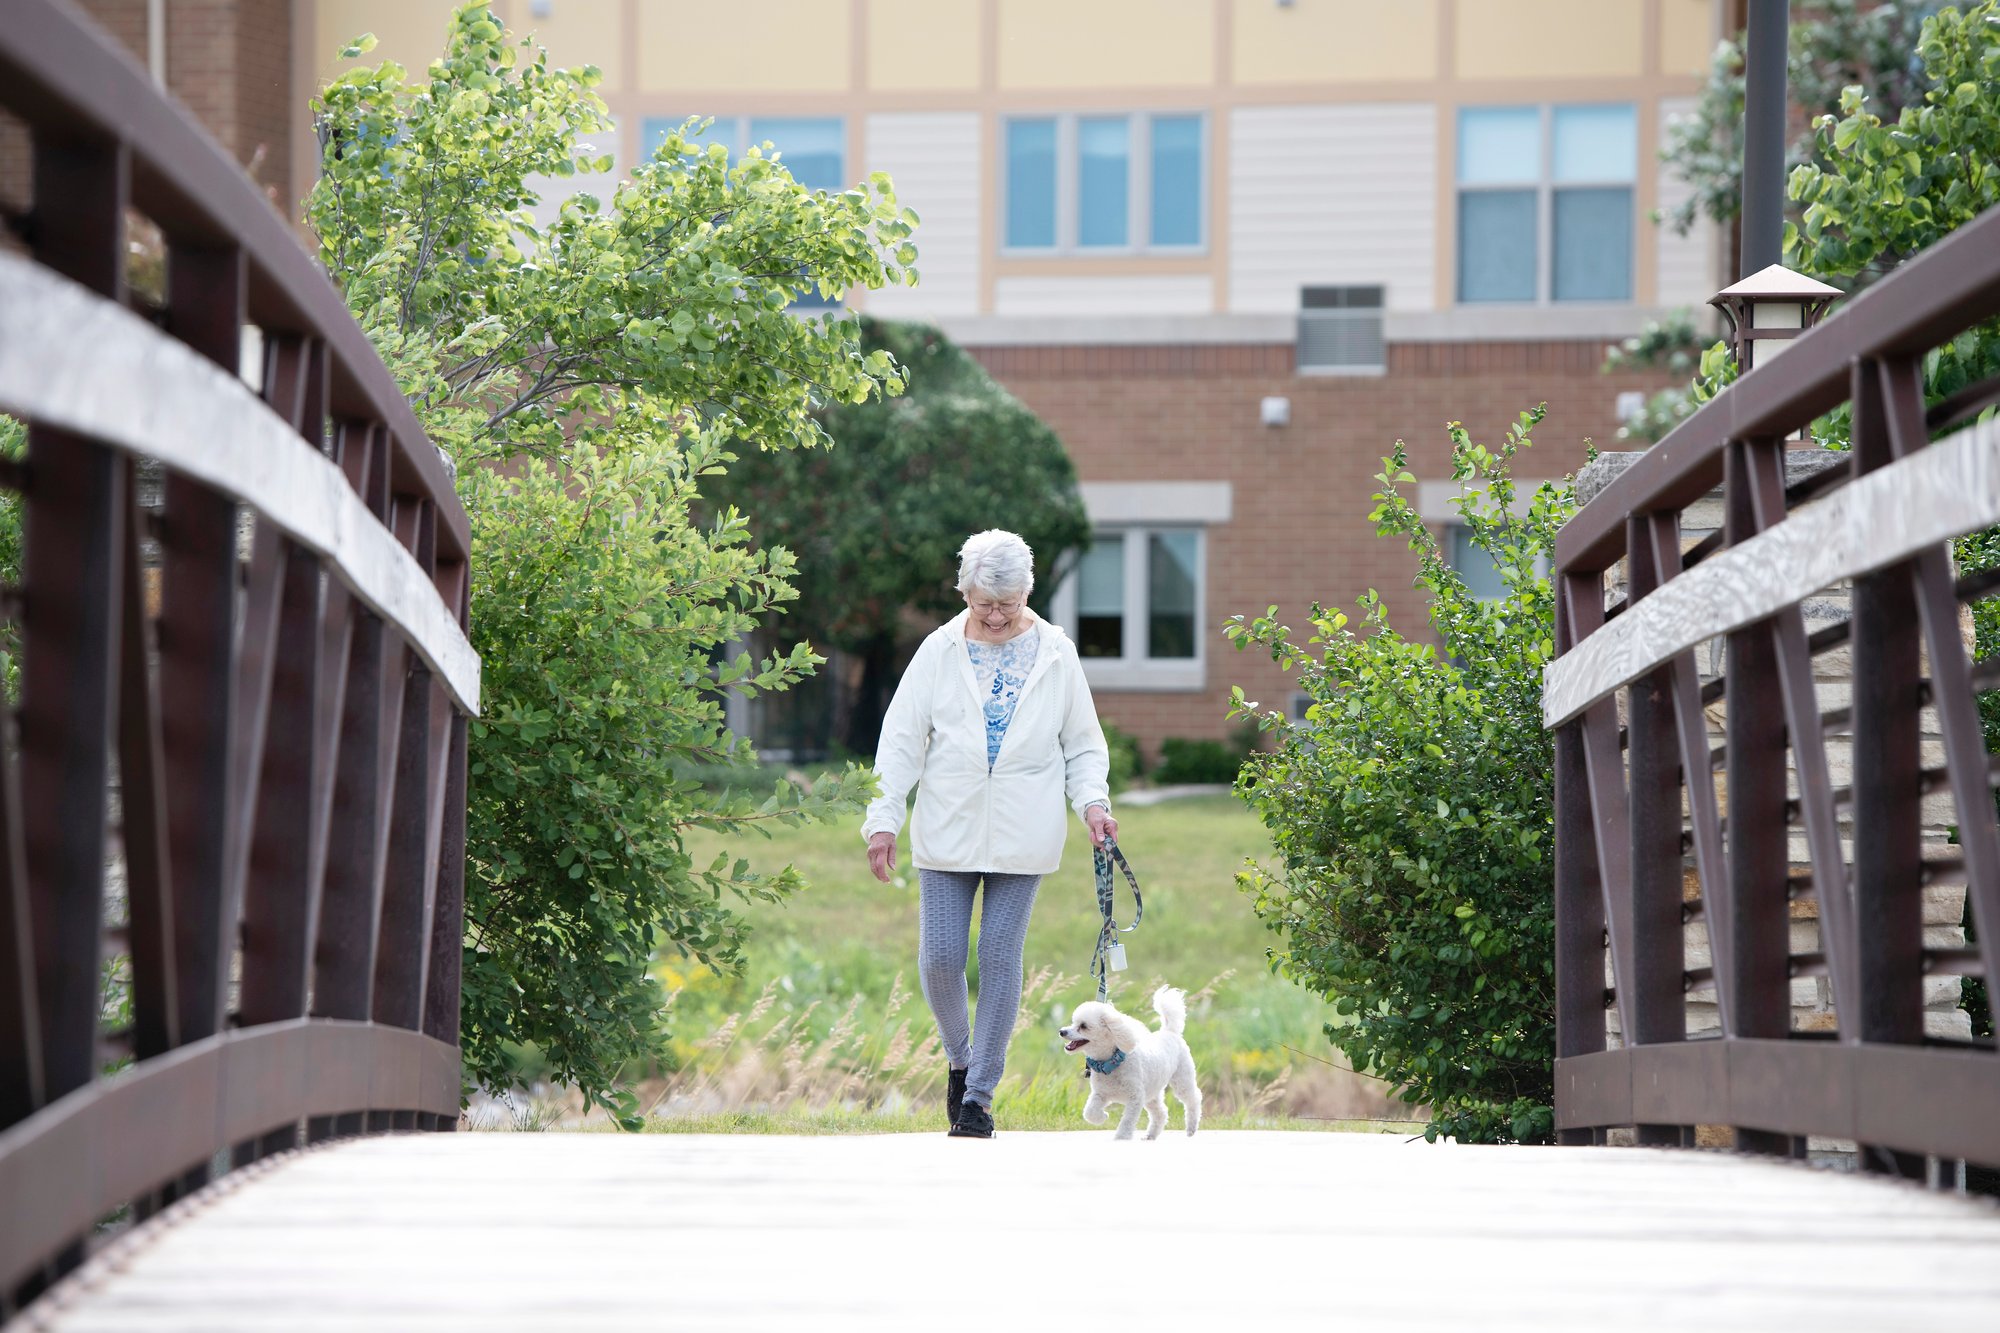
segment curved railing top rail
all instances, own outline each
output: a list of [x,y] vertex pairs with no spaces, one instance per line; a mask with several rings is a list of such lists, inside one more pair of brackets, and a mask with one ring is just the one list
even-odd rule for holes
[[2000,425],[1986,421],[1848,484],[1824,503],[1742,541],[1672,579],[1585,638],[1545,668],[1544,723],[1552,728],[1572,720],[1594,703],[1703,642],[1770,617],[1824,589],[1906,559],[1931,546],[2000,522]]
[[1791,343],[1782,356],[1767,360],[1679,425],[1587,504],[1559,535],[1556,564],[1572,572],[1607,569],[1624,555],[1626,515],[1649,510],[1678,510],[1699,500],[1721,482],[1727,441],[1785,435],[1848,400],[1851,368],[1858,360],[1922,354],[2000,309],[2000,209],[1978,218],[1897,269],[1895,276],[1847,300],[1835,315]]
[[91,24],[81,23],[58,0],[11,0],[0,28],[0,78],[9,82],[8,103],[21,114],[80,139],[122,144],[130,151],[132,203],[175,239],[241,248],[250,268],[248,299],[252,321],[269,333],[304,334],[323,340],[332,358],[328,410],[333,417],[384,422],[393,442],[392,488],[425,496],[436,505],[439,560],[463,561],[469,550],[469,527],[443,460],[327,276],[301,247],[291,227],[219,144],[186,115],[160,115],[160,95],[130,56]]
[[481,665],[455,614],[413,555],[372,514],[333,462],[313,449],[242,381],[137,316],[26,260],[0,254],[0,407],[146,455],[245,503],[307,547],[324,556],[354,594],[403,633],[463,709],[477,714]]

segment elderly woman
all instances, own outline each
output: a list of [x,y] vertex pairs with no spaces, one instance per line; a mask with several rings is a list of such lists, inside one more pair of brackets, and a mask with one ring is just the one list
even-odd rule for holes
[[[1080,815],[1095,846],[1117,833],[1107,797],[1108,751],[1075,648],[1063,632],[1025,607],[1033,582],[1031,551],[1014,533],[990,529],[967,539],[960,552],[958,588],[968,609],[926,637],[907,670],[886,714],[875,762],[881,788],[862,825],[872,872],[885,883],[892,875],[909,791],[918,787],[911,855],[919,876],[919,965],[923,991],[937,1022],[948,1064],[947,1111],[953,1137],[991,1138],[991,1106],[1019,1005],[1025,936],[1040,880],[1058,868],[1065,839],[1064,801]],[[968,940],[975,896],[982,892],[977,1022],[968,1023]]]

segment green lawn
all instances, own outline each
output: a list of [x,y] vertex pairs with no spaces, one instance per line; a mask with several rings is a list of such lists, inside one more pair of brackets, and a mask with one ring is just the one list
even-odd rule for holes
[[[769,1114],[804,1129],[814,1116],[835,1127],[874,1129],[926,1126],[944,1075],[933,1024],[915,988],[916,882],[906,863],[896,883],[878,884],[868,872],[857,821],[735,840],[704,834],[689,848],[699,862],[725,850],[766,867],[795,864],[811,886],[788,903],[745,908],[752,932],[744,977],[724,979],[680,961],[663,961],[660,973],[673,991],[676,1073],[644,1090],[678,1128],[728,1122],[747,1129]],[[1272,1116],[1348,1121],[1407,1115],[1370,1083],[1327,1061],[1338,1059],[1321,1033],[1328,1007],[1268,970],[1266,933],[1233,880],[1246,858],[1269,853],[1263,830],[1235,798],[1219,795],[1120,810],[1121,842],[1146,894],[1145,922],[1125,939],[1131,968],[1113,977],[1113,1001],[1150,1019],[1149,994],[1162,980],[1187,989],[1192,999],[1188,1034],[1215,1124],[1262,1122]],[[1061,870],[1042,885],[1026,953],[1027,986],[996,1113],[1051,1128],[1073,1123],[1084,1092],[1076,1058],[1063,1053],[1054,1031],[1076,1004],[1095,995],[1087,971],[1098,922],[1087,836],[1073,820]],[[1129,894],[1121,879],[1118,912],[1129,920]]]

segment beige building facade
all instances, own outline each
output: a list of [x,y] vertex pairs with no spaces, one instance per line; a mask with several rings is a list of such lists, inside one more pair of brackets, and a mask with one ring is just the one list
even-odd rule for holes
[[[1277,605],[1294,615],[1379,588],[1405,631],[1425,632],[1413,558],[1367,524],[1372,474],[1398,437],[1409,442],[1425,511],[1455,550],[1444,423],[1459,419],[1488,439],[1537,402],[1550,410],[1527,473],[1558,478],[1582,464],[1586,438],[1608,446],[1624,407],[1659,380],[1600,373],[1604,345],[1674,307],[1700,306],[1724,281],[1713,231],[1679,237],[1650,221],[1680,188],[1657,161],[1667,123],[1691,106],[1727,16],[1718,0],[738,0],[498,0],[499,14],[566,64],[596,64],[616,128],[600,146],[630,164],[689,116],[714,117],[708,136],[732,150],[771,142],[802,180],[833,188],[882,170],[919,216],[920,286],[848,297],[868,314],[938,323],[1056,428],[1075,460],[1098,540],[1052,597],[1049,611],[1079,639],[1103,715],[1136,734],[1150,755],[1166,737],[1224,737],[1232,684],[1270,708],[1297,708],[1298,698],[1277,666],[1234,651],[1220,633],[1225,617]],[[296,104],[342,67],[334,53],[363,30],[379,38],[373,55],[420,68],[436,51],[451,0],[297,0]],[[309,125],[295,125],[295,195],[310,185]]]
[[[1738,16],[1727,0],[583,0],[495,0],[502,19],[545,44],[559,64],[596,64],[615,128],[599,146],[626,168],[689,116],[714,118],[707,136],[734,151],[769,140],[803,181],[833,189],[881,170],[919,216],[920,286],[848,297],[868,314],[938,323],[1058,431],[1075,461],[1098,537],[1049,602],[1082,645],[1101,711],[1155,753],[1165,737],[1224,737],[1231,685],[1272,709],[1298,706],[1285,673],[1227,645],[1224,618],[1277,604],[1291,618],[1380,589],[1399,628],[1425,633],[1413,557],[1367,522],[1373,474],[1398,438],[1408,441],[1420,505],[1475,582],[1485,576],[1453,525],[1445,423],[1458,420],[1489,441],[1536,403],[1549,408],[1523,476],[1560,478],[1583,463],[1586,439],[1611,447],[1623,409],[1662,378],[1601,373],[1604,347],[1663,311],[1700,305],[1727,280],[1713,228],[1680,238],[1649,220],[1680,188],[1657,160],[1667,125],[1692,105],[1716,41]],[[317,157],[308,104],[353,36],[375,34],[373,54],[419,71],[439,52],[453,0],[85,0],[86,8],[201,117],[287,208],[311,187]]]

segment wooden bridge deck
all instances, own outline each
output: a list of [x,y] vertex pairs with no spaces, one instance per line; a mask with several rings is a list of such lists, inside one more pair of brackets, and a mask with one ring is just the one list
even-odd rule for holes
[[1004,1134],[989,1145],[928,1136],[826,1138],[560,1135],[422,1135],[360,1141],[294,1154],[237,1175],[116,1243],[24,1316],[25,1326],[64,1330],[416,1330],[640,1326],[652,1329],[977,1329],[1146,1320],[1163,1329],[1286,1325],[1501,1330],[1769,1329],[1780,1321],[1821,1332],[1931,1327],[2000,1328],[2000,1209],[1902,1184],[1716,1155],[1654,1150],[1474,1148],[1341,1134],[1216,1133],[1118,1145],[1102,1133]]

